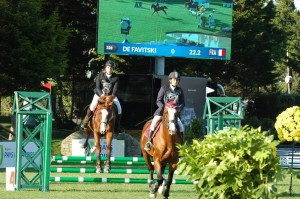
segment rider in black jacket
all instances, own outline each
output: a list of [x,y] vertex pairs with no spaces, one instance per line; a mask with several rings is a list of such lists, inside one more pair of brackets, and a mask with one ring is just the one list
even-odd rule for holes
[[120,122],[121,118],[122,110],[120,103],[116,95],[117,94],[119,78],[114,72],[113,74],[113,69],[115,68],[115,64],[112,60],[108,60],[105,64],[104,70],[101,71],[96,78],[96,88],[94,89],[94,93],[95,93],[92,101],[87,111],[87,113],[85,117],[81,126],[83,129],[87,127],[88,122],[97,106],[98,100],[100,96],[109,95],[113,95],[114,97],[114,104],[117,106],[118,112],[116,120],[116,126],[115,128],[118,133],[122,131],[120,128]]
[[[171,72],[169,75],[169,79],[170,85],[162,86],[159,91],[157,98],[156,103],[158,107],[154,114],[154,117],[151,123],[149,132],[148,137],[148,141],[145,145],[144,149],[148,151],[150,150],[152,145],[151,141],[151,137],[157,122],[161,120],[163,112],[164,106],[164,105],[170,101],[176,101],[177,103],[177,107],[179,107],[181,111],[185,106],[184,95],[183,91],[178,85],[180,81],[180,74],[177,72]],[[179,118],[178,119],[178,123],[179,127],[180,135],[183,136],[184,128],[184,126]]]

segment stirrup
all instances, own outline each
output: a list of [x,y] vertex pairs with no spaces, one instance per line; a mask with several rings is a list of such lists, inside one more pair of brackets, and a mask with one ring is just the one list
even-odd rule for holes
[[152,144],[150,141],[146,141],[148,142],[145,144],[144,150],[149,151],[151,150]]
[[83,128],[83,130],[87,128],[87,124],[89,123],[82,123],[80,126],[82,130]]

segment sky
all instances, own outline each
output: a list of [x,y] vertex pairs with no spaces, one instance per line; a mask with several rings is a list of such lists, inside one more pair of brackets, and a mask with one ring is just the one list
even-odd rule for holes
[[300,0],[294,0],[294,4],[297,10],[300,10]]

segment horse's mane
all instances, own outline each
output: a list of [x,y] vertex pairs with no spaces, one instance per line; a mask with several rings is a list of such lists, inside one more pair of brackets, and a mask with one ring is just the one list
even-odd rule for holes
[[101,96],[98,100],[98,106],[100,106],[102,108],[107,108],[113,105],[114,96],[110,95],[106,96]]

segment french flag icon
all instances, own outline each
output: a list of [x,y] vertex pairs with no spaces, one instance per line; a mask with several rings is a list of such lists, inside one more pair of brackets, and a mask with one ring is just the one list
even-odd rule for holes
[[226,49],[219,49],[218,52],[218,56],[226,56]]

